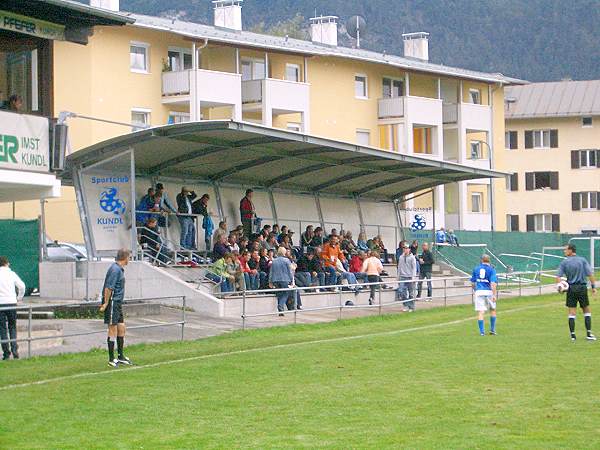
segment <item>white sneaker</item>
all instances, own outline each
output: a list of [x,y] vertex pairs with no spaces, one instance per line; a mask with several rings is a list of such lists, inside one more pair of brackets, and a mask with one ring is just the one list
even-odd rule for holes
[[587,335],[586,339],[589,341],[595,341],[597,340],[595,336],[591,333]]

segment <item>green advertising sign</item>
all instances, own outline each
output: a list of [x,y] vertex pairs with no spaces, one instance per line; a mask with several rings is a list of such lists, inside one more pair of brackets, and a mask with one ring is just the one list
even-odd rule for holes
[[49,172],[49,122],[47,118],[4,112],[0,112],[0,168],[40,172]]
[[65,38],[64,34],[65,26],[33,18],[10,12],[0,10],[0,29],[2,29],[30,35],[45,39],[60,40],[64,40]]

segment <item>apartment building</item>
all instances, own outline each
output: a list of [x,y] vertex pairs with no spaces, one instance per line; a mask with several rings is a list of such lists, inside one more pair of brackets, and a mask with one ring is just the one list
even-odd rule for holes
[[600,234],[600,80],[568,81],[541,83],[506,88],[506,123],[504,161],[506,169],[515,173],[506,181],[506,228],[511,231],[558,232]]
[[[397,153],[457,162],[479,168],[504,168],[502,147],[504,136],[504,86],[520,82],[499,74],[484,73],[434,64],[428,61],[428,33],[404,34],[404,57],[339,46],[337,16],[316,17],[310,20],[311,41],[257,34],[242,30],[242,0],[216,0],[214,4],[214,24],[205,25],[128,13],[132,23],[124,27],[96,27],[86,47],[74,48],[55,41],[53,47],[53,98],[55,115],[65,110],[75,113],[68,121],[71,151],[141,128],[188,121],[219,119],[241,120],[385,149]],[[503,181],[483,179],[434,188],[434,197],[428,194],[406,202],[407,209],[435,207],[436,226],[475,230],[504,229],[506,224],[494,219],[506,215]],[[78,222],[73,192],[65,188],[60,210],[51,203],[47,210],[49,232],[55,239],[80,240],[80,229],[63,225]],[[118,12],[119,0],[91,0],[92,4]],[[115,124],[86,120],[75,116],[89,116],[121,123]],[[17,205],[18,215],[28,215],[27,205]],[[348,194],[360,196],[361,191]]]

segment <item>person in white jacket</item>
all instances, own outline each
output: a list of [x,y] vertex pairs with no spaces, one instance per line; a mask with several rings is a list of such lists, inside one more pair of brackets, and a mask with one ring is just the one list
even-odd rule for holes
[[[16,324],[17,313],[15,308],[18,301],[23,299],[25,292],[25,285],[18,275],[10,269],[10,264],[8,258],[0,255],[0,339],[2,342],[3,360],[8,360],[12,352],[13,359],[18,359],[17,331]],[[9,346],[9,336],[12,341]]]

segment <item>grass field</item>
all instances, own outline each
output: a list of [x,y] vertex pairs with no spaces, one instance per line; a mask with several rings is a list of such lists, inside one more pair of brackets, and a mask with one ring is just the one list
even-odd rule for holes
[[0,367],[0,448],[276,448],[321,447],[344,448],[598,448],[600,444],[600,419],[599,344],[585,342],[582,317],[577,323],[580,340],[574,344],[569,341],[562,295],[504,300],[499,303],[498,336],[479,337],[471,307],[462,306],[315,325],[296,326],[240,332],[192,342],[130,347],[129,356],[137,362],[136,368],[108,369],[103,351],[3,363]]

